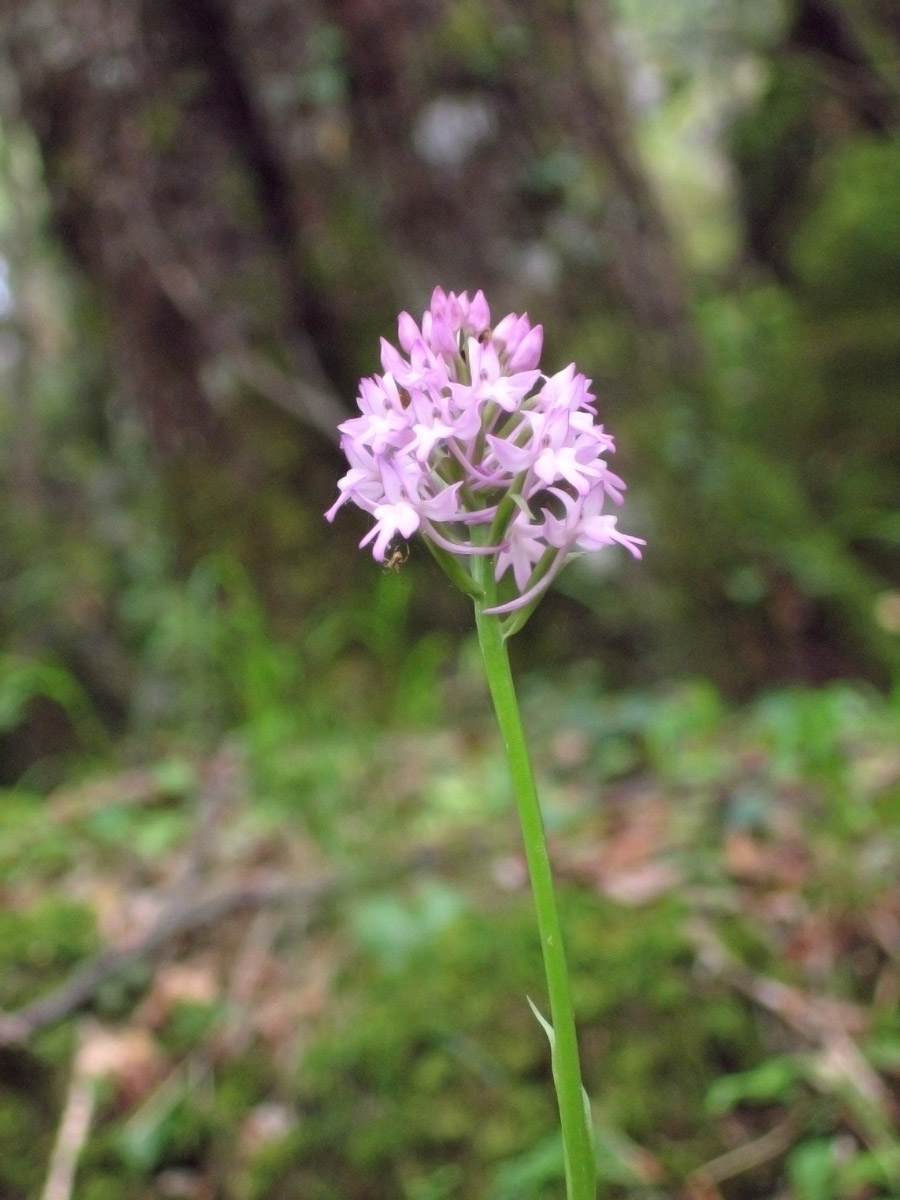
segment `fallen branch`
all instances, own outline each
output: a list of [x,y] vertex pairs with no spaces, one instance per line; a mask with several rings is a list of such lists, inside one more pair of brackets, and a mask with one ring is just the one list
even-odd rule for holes
[[797,1120],[793,1116],[789,1117],[765,1133],[730,1150],[691,1172],[690,1181],[693,1190],[700,1194],[708,1194],[720,1184],[742,1173],[756,1169],[782,1156],[791,1146],[799,1133]]
[[64,1019],[85,1006],[104,983],[127,970],[133,963],[154,958],[174,939],[220,921],[239,912],[275,905],[301,905],[320,901],[338,891],[339,877],[333,872],[312,878],[304,884],[268,880],[222,891],[195,903],[185,899],[166,910],[144,936],[127,945],[106,950],[79,968],[59,987],[13,1013],[0,1014],[0,1047],[22,1044],[39,1031]]
[[98,1078],[93,1072],[85,1069],[84,1055],[80,1049],[75,1058],[65,1105],[53,1149],[41,1200],[70,1200],[72,1193],[78,1161],[88,1137],[96,1106]]
[[102,985],[136,963],[154,959],[176,938],[214,924],[237,913],[282,905],[301,906],[319,903],[366,888],[390,885],[418,870],[433,870],[457,860],[470,864],[486,854],[487,848],[475,838],[467,837],[452,847],[419,846],[398,862],[381,864],[364,872],[342,873],[335,871],[322,872],[301,883],[271,878],[222,891],[196,901],[178,884],[175,897],[148,931],[141,937],[128,944],[104,951],[74,971],[59,987],[13,1013],[0,1013],[0,1048],[22,1044],[39,1031],[69,1017],[87,1005]]
[[849,1119],[865,1142],[876,1151],[894,1147],[896,1126],[900,1113],[891,1093],[855,1041],[866,1033],[868,1023],[865,1011],[860,1005],[813,994],[752,970],[735,959],[709,924],[699,918],[689,923],[688,930],[697,950],[699,960],[708,971],[775,1016],[809,1043],[813,1050],[809,1057],[809,1082],[820,1091],[840,1096],[845,1102]]
[[867,1027],[867,1015],[860,1005],[849,1002],[812,994],[802,989],[754,971],[737,960],[727,948],[709,923],[699,917],[689,922],[687,931],[696,949],[700,963],[711,974],[726,981],[729,985],[764,1009],[776,1015],[787,1025],[811,1043],[820,1045],[827,1042],[837,1033],[850,1037],[863,1035]]

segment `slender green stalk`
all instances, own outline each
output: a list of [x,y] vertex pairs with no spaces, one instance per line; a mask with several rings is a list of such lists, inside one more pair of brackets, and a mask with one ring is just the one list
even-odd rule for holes
[[596,1172],[593,1141],[582,1083],[576,1033],[563,940],[539,800],[516,695],[500,616],[483,613],[497,601],[491,560],[473,562],[473,574],[485,593],[482,599],[474,599],[476,622],[488,683],[507,754],[516,799],[535,904],[549,997],[553,1035],[551,1039],[554,1080],[557,1094],[565,1156],[568,1200],[595,1200]]

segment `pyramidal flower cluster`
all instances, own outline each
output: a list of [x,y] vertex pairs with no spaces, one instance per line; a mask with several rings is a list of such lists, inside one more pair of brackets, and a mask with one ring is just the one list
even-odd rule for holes
[[572,556],[619,542],[638,558],[643,540],[617,531],[616,517],[603,511],[607,499],[621,505],[625,484],[607,465],[605,456],[614,452],[614,440],[598,422],[589,380],[572,365],[549,377],[539,369],[544,330],[523,315],[509,314],[492,327],[489,306],[482,292],[454,294],[437,287],[419,325],[404,311],[398,321],[399,349],[381,339],[382,374],[361,380],[358,403],[361,414],[340,424],[341,445],[351,468],[339,482],[339,497],[325,515],[330,522],[348,500],[372,515],[375,522],[359,545],[371,544],[375,559],[383,562],[393,556],[392,543],[420,531],[437,557],[467,592],[479,594],[467,564],[473,555],[493,556],[494,576],[514,593],[511,599],[484,611],[500,613],[531,606]]

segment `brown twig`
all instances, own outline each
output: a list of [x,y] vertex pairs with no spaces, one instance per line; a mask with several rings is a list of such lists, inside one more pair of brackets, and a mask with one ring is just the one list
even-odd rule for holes
[[85,1006],[104,982],[120,974],[135,962],[151,959],[175,938],[213,924],[239,912],[273,905],[314,903],[338,891],[339,879],[333,872],[312,878],[303,884],[266,880],[223,891],[196,902],[186,898],[167,909],[145,935],[128,945],[107,950],[79,968],[59,987],[13,1013],[0,1014],[0,1047],[21,1044],[40,1030],[58,1022]]
[[79,1158],[88,1137],[96,1106],[97,1094],[97,1076],[86,1069],[80,1049],[75,1058],[65,1105],[53,1149],[41,1200],[70,1200]]
[[265,879],[220,891],[196,901],[176,884],[175,896],[150,929],[131,943],[104,951],[77,969],[57,988],[13,1013],[0,1013],[0,1047],[22,1044],[39,1031],[66,1018],[87,1005],[102,984],[126,971],[132,964],[153,959],[174,939],[214,924],[237,913],[280,905],[308,906],[370,887],[394,883],[418,870],[437,870],[459,860],[468,864],[485,855],[488,849],[477,837],[465,837],[452,847],[418,846],[399,861],[383,863],[361,872],[322,871],[301,884],[281,878]]
[[798,1133],[797,1122],[792,1115],[764,1134],[740,1145],[710,1161],[691,1173],[691,1181],[701,1184],[697,1191],[709,1193],[711,1185],[718,1185],[737,1175],[760,1167],[784,1154],[791,1146]]
[[867,1030],[867,1018],[862,1006],[828,997],[817,996],[752,970],[734,958],[708,923],[698,918],[689,924],[689,932],[697,948],[699,959],[708,970],[761,1007],[772,1013],[809,1043],[815,1052],[810,1057],[809,1081],[822,1092],[843,1094],[848,1100],[848,1116],[865,1142],[875,1149],[892,1140],[898,1117],[898,1107],[892,1095],[855,1041]]
[[737,960],[725,946],[710,924],[698,917],[689,923],[687,931],[697,951],[700,962],[712,975],[724,979],[730,986],[773,1014],[812,1044],[822,1044],[838,1033],[848,1036],[858,1036],[866,1031],[867,1021],[864,1009],[857,1004],[808,993],[802,989],[754,971]]
[[269,911],[261,911],[255,915],[250,923],[242,945],[234,959],[228,982],[228,1013],[222,1033],[222,1040],[232,1054],[236,1055],[246,1049],[252,1037],[252,1023],[249,1017],[254,1007],[254,995],[263,975],[276,938],[283,925],[284,917]]

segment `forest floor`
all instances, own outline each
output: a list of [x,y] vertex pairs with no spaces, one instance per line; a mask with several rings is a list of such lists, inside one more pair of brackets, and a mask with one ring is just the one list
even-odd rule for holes
[[[488,721],[461,718],[455,725],[298,731],[273,743],[240,729],[202,754],[171,743],[153,755],[127,747],[115,761],[85,763],[64,787],[8,789],[0,811],[0,1194],[13,1200],[104,1200],[119,1196],[301,1200],[541,1199],[563,1195],[547,1044],[525,998],[542,1005],[542,978],[527,884],[499,743]],[[639,1197],[865,1198],[900,1195],[900,705],[858,687],[781,692],[733,712],[703,683],[598,701],[590,687],[528,680],[523,694],[562,901],[588,1091],[592,1099],[604,1195]]]

